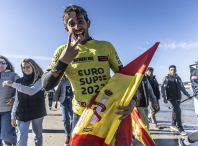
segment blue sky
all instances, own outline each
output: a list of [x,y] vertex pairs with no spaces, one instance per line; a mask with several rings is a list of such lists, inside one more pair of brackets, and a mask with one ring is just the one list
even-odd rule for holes
[[196,0],[143,0],[128,0],[124,1],[106,0],[95,1],[93,0],[41,0],[27,1],[23,0],[11,1],[0,0],[0,54],[8,57],[15,67],[18,74],[22,75],[20,64],[21,60],[28,57],[33,58],[45,71],[55,50],[60,46],[67,43],[68,35],[64,28],[62,20],[63,7],[73,4],[79,5],[85,8],[91,21],[91,26],[89,30],[90,36],[97,40],[105,40],[111,42],[116,49],[123,64],[125,65],[137,57],[142,53],[151,47],[154,43],[159,41],[160,45],[150,64],[154,69],[154,72],[160,84],[164,76],[168,75],[168,67],[173,64],[177,66],[177,72],[184,81],[189,81],[189,65],[194,63],[194,61],[198,60],[198,18],[197,20],[198,12],[198,1]]

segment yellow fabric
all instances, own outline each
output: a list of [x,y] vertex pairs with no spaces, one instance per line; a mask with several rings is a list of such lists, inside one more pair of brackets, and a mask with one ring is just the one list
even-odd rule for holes
[[[66,73],[72,85],[74,94],[73,103],[73,108],[74,112],[80,115],[81,115],[83,111],[89,102],[92,97],[105,86],[107,82],[110,78],[110,67],[114,72],[114,73],[118,72],[119,68],[122,64],[117,54],[115,49],[112,44],[106,41],[89,40],[86,44],[82,45],[78,44],[77,48],[79,49],[79,53],[72,62],[73,63],[69,64],[66,70]],[[63,50],[65,49],[66,45],[61,45],[55,52],[52,60],[46,71],[48,71],[53,68],[56,62],[59,58]],[[99,61],[98,56],[104,56],[108,57],[108,61]]]
[[[100,92],[95,101],[100,103],[101,99],[107,99],[106,104],[105,102],[106,109],[103,113],[101,111],[99,115],[103,118],[98,122],[97,122],[93,125],[90,124],[90,121],[93,115],[93,108],[98,106],[96,105],[92,105],[91,108],[85,109],[82,115],[73,132],[79,135],[88,134],[94,135],[101,138],[105,138],[105,142],[108,146],[111,142],[113,137],[117,130],[120,123],[121,122],[117,120],[123,115],[115,115],[115,112],[118,112],[117,107],[120,106],[128,106],[133,97],[143,77],[143,75],[139,73],[136,73],[135,76],[131,76],[125,75],[118,73],[116,73],[108,82],[108,83],[105,87],[100,90]],[[105,90],[109,90],[113,93],[112,95],[107,97],[104,93],[105,93]],[[120,84],[117,86],[115,85]]]

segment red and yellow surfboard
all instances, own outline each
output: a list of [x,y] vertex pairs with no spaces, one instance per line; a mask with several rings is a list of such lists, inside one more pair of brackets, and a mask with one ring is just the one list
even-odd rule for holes
[[[160,43],[156,43],[155,45],[133,61],[127,65],[123,68],[111,78],[108,82],[92,99],[89,104],[84,111],[74,129],[70,139],[70,145],[73,146],[131,146],[132,141],[132,117],[134,122],[138,122],[133,125],[137,129],[139,128],[143,136],[145,129],[144,125],[142,129],[141,125],[140,118],[137,113],[134,112],[122,121],[117,121],[122,115],[116,115],[118,105],[119,106],[128,106],[133,97],[144,75],[145,71],[149,64],[159,44]],[[149,138],[154,143],[150,135],[145,138]],[[151,144],[145,146],[155,146]],[[150,141],[148,142],[143,144],[148,144]]]

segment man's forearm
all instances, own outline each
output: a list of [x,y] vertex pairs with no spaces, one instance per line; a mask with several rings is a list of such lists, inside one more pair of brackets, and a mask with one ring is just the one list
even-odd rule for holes
[[166,101],[167,99],[165,91],[166,90],[163,86],[161,89],[162,96]]
[[68,65],[59,60],[58,60],[55,66],[49,71],[45,73],[44,74],[42,77],[42,84],[43,88],[47,91],[53,89],[60,81],[64,73],[64,72]]
[[148,95],[149,93],[150,101],[151,99],[154,103],[157,102],[156,96],[154,94],[153,89],[148,80],[147,81],[147,86],[146,84]]
[[186,90],[182,82],[181,83],[181,90],[183,93],[184,94],[187,96],[189,96],[189,94]]

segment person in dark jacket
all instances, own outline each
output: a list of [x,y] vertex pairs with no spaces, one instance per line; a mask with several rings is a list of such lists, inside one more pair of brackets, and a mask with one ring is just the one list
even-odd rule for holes
[[[198,62],[195,63],[197,64],[191,65],[190,66],[190,78],[192,85],[194,100],[194,105],[196,114],[198,117]],[[192,143],[194,143],[198,141],[198,131],[193,133],[185,139],[181,138],[178,140],[179,144],[179,146],[188,146]]]
[[48,96],[49,109],[50,111],[52,108],[52,103],[55,90],[53,88],[52,90],[48,90],[46,93],[47,98]]
[[140,115],[140,117],[142,121],[147,128],[148,129],[149,129],[148,114],[148,109],[149,101],[150,99],[153,104],[156,110],[158,109],[158,106],[155,95],[154,94],[151,86],[147,78],[147,77],[144,76],[141,83],[140,84],[135,94],[136,100],[136,106],[138,111]]
[[156,78],[153,74],[154,69],[152,67],[148,67],[145,75],[147,78],[152,88],[158,104],[158,109],[155,109],[155,108],[152,101],[150,99],[149,102],[150,113],[148,117],[149,121],[154,125],[152,126],[158,129],[157,123],[155,115],[160,109],[159,103],[160,95],[159,85],[156,79]]
[[[42,146],[42,124],[44,116],[46,116],[45,100],[44,96],[44,92],[42,88],[42,84],[41,79],[40,79],[43,73],[42,69],[31,59],[28,58],[21,61],[21,68],[23,73],[23,77],[16,80],[16,82],[9,81],[5,81],[3,82],[3,86],[10,86],[16,89],[16,93],[15,98],[14,105],[12,109],[12,113],[11,115],[12,121],[11,123],[13,127],[19,126],[18,127],[17,140],[17,146],[27,146],[28,134],[30,122],[32,123],[32,130],[34,138],[35,146]],[[18,121],[18,125],[16,123],[16,118]]]
[[176,67],[175,65],[171,65],[169,68],[169,72],[168,76],[164,77],[161,88],[162,96],[164,99],[164,103],[168,103],[168,101],[172,104],[173,108],[172,115],[172,124],[170,127],[170,128],[179,132],[183,136],[187,134],[184,130],[182,124],[181,117],[181,113],[180,102],[182,97],[181,92],[181,91],[189,98],[191,97],[187,91],[186,90],[183,84],[181,79],[176,73]]

